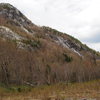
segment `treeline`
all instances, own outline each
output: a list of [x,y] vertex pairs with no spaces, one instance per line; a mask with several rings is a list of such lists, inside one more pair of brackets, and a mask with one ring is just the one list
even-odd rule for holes
[[87,81],[100,78],[100,67],[93,63],[91,60],[87,59],[82,59],[73,55],[69,55],[64,48],[58,47],[53,44],[47,43],[47,41],[43,48],[39,48],[32,51],[28,51],[23,49],[16,48],[18,47],[12,42],[0,41],[0,83],[7,84],[5,85],[13,84],[20,85],[22,84],[34,86],[34,85],[51,84],[59,82],[80,82]]

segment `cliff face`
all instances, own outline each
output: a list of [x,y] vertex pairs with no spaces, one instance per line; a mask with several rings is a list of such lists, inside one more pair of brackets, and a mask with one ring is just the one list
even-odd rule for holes
[[34,24],[28,19],[16,8],[9,4],[1,3],[0,6],[0,58],[0,82],[8,85],[11,84],[29,84],[33,85],[48,84],[64,81],[68,82],[85,81],[99,78],[100,74],[99,73],[99,68],[97,64],[96,63],[95,57],[99,56],[99,53],[96,52],[80,42],[80,41],[67,34],[63,33],[51,28],[43,26],[44,27],[40,27]]
[[26,26],[30,24],[31,26],[32,22],[25,17],[18,9],[9,4],[7,4],[1,3],[0,6],[0,15],[4,17],[5,18],[10,19],[8,20],[13,20],[13,23],[14,21],[16,25],[21,26]]

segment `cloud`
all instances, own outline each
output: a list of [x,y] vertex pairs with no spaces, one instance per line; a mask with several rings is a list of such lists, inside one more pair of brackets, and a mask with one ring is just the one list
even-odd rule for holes
[[89,42],[85,43],[91,48],[94,48],[95,50],[100,51],[100,42],[98,43],[87,43]]
[[0,0],[0,2],[7,2],[12,4],[20,10],[30,19],[36,24],[41,25],[49,26],[58,30],[69,34],[72,35],[88,45],[88,46],[92,47],[92,48],[100,51],[100,15],[100,0]]

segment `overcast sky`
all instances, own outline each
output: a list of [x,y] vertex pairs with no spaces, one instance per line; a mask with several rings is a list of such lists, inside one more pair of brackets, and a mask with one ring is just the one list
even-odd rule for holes
[[49,26],[58,30],[62,32],[64,32],[68,34],[72,35],[80,40],[84,43],[88,45],[90,47],[96,50],[100,51],[100,0],[0,0],[0,2],[3,2],[10,3],[16,7],[25,14],[28,18],[32,20],[33,23],[39,25],[44,26],[42,25]]

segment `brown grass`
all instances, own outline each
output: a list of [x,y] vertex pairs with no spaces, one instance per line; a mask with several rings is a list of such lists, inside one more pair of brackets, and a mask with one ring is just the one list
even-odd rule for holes
[[[75,99],[76,98],[100,98],[100,80],[95,80],[97,81],[93,81],[82,83],[76,83],[70,84],[72,83],[67,84],[61,83],[55,85],[47,86],[42,86],[33,88],[32,87],[30,91],[26,91],[28,90],[22,92],[18,92],[14,91],[15,92],[9,91],[8,91],[4,88],[0,88],[0,98],[1,96],[0,100],[37,100],[35,99],[40,100],[65,100],[65,98],[73,98],[75,98],[74,99],[74,100],[78,100],[79,99]],[[58,98],[60,99],[57,99]]]

